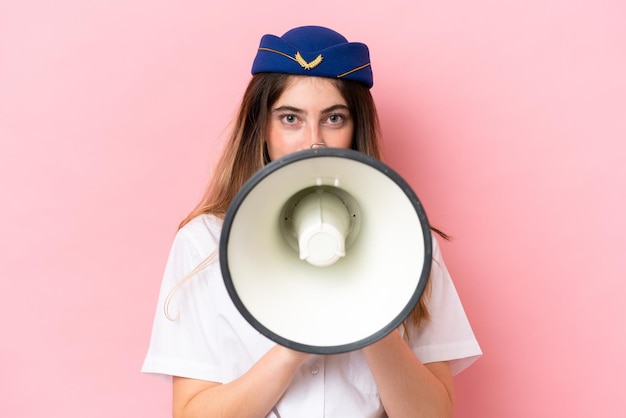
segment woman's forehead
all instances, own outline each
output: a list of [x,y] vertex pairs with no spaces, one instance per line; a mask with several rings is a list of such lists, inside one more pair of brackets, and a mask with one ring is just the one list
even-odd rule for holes
[[334,81],[328,78],[308,76],[290,76],[283,91],[277,100],[276,105],[284,104],[288,104],[292,106],[305,105],[311,106],[316,104],[325,105],[346,104],[344,97]]

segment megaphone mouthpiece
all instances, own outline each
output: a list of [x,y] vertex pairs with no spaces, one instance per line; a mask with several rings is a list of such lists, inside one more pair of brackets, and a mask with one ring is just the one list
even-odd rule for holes
[[321,189],[316,189],[304,197],[295,205],[293,215],[293,225],[295,235],[298,239],[299,258],[313,265],[321,267],[332,265],[345,255],[346,238],[350,225],[350,215],[346,207],[338,197]]

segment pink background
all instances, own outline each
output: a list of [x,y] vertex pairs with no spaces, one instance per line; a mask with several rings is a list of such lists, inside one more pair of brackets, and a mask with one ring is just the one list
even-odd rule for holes
[[148,341],[162,269],[178,222],[199,198],[247,79],[260,34],[279,33],[301,24],[325,24],[370,45],[376,81],[374,89],[384,129],[388,161],[415,187],[433,223],[455,237],[442,248],[485,355],[455,380],[458,393],[457,417],[607,417],[621,414],[626,345],[626,214],[626,8],[621,0],[411,1],[286,3],[282,1],[241,1],[219,6],[207,1],[140,0],[120,1],[59,0],[55,2],[2,0],[0,7],[0,269],[0,417],[169,417],[170,389],[167,383],[139,372]]

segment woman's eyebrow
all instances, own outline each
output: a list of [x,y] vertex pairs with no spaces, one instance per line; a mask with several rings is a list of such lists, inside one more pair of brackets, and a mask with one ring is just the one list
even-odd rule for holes
[[344,110],[349,112],[349,107],[346,105],[341,104],[337,104],[323,110],[322,113],[323,114],[331,113],[338,110]]
[[[289,112],[299,114],[304,114],[308,113],[304,110],[293,106],[283,105],[272,109],[272,112]],[[349,106],[341,104],[336,104],[322,110],[321,114],[331,113],[338,110],[344,110],[349,112]]]
[[284,105],[273,109],[272,112],[288,112],[302,114],[307,113],[303,110],[292,106]]

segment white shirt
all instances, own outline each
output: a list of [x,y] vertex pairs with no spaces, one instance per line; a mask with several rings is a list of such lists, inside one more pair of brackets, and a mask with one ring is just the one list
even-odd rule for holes
[[[142,368],[143,372],[226,383],[240,377],[275,344],[249,325],[233,304],[224,285],[218,262],[213,263],[189,280],[174,294],[169,309],[171,315],[178,318],[172,322],[165,317],[164,306],[167,296],[180,280],[219,248],[222,221],[214,216],[201,215],[180,229],[175,238],[164,274],[149,349]],[[296,375],[286,392],[269,417],[297,418],[318,417],[385,417],[375,383],[360,349],[353,352],[325,356],[313,354]],[[411,330],[409,344],[422,363],[449,361],[453,375],[457,374],[471,364],[482,354],[441,256],[437,240],[433,237],[433,260],[430,277],[431,291],[428,306],[431,318],[418,329]]]

